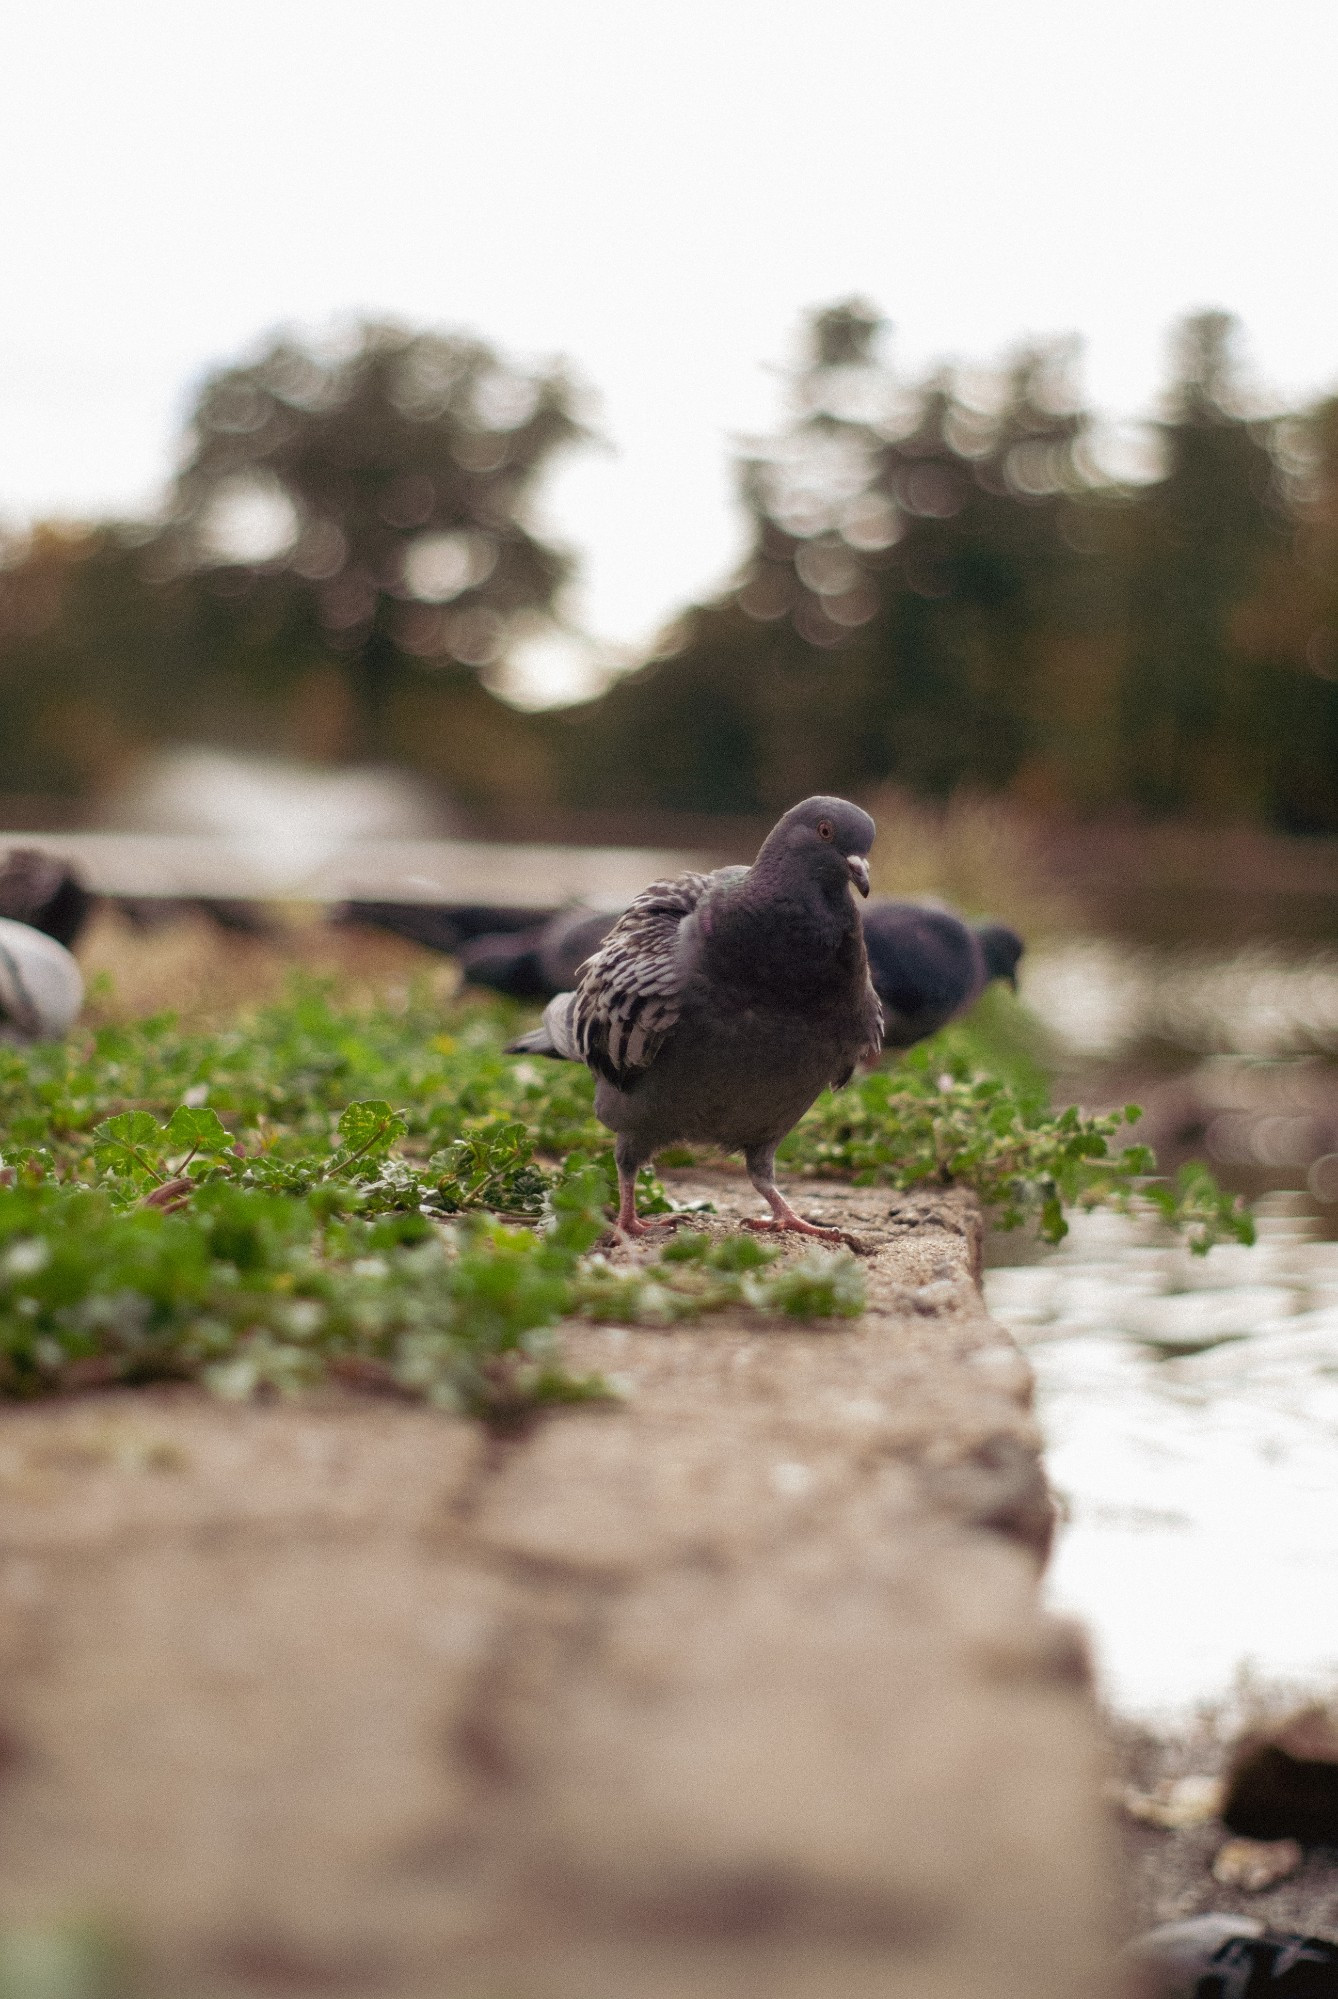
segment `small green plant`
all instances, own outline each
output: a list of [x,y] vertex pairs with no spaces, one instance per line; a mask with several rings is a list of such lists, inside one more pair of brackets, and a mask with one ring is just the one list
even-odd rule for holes
[[815,1250],[796,1262],[774,1268],[781,1252],[746,1233],[714,1239],[703,1233],[683,1229],[655,1257],[631,1271],[610,1266],[603,1258],[591,1258],[581,1269],[574,1292],[579,1311],[595,1320],[668,1324],[698,1317],[703,1313],[741,1306],[766,1315],[807,1319],[859,1315],[866,1301],[863,1273],[851,1252]]
[[975,1192],[1004,1229],[1034,1219],[1044,1239],[1058,1242],[1067,1231],[1064,1209],[1150,1201],[1198,1254],[1221,1241],[1254,1242],[1254,1222],[1239,1201],[1219,1188],[1205,1167],[1185,1168],[1174,1184],[1156,1178],[1154,1155],[1142,1145],[1113,1148],[1118,1134],[1142,1116],[1137,1105],[1095,1116],[1072,1107],[1053,1113],[1033,1088],[981,1073],[964,1058],[932,1043],[911,1051],[898,1065],[873,1071],[840,1093],[826,1093],[780,1148],[781,1163],[802,1172],[848,1176],[858,1184],[965,1186]]
[[[583,1068],[506,1057],[514,1009],[469,1003],[445,1020],[425,988],[400,1005],[355,1009],[310,983],[223,1033],[189,1032],[168,1014],[26,1050],[0,1046],[0,1394],[31,1395],[98,1381],[199,1378],[221,1393],[284,1392],[331,1378],[358,1381],[509,1422],[535,1405],[599,1394],[599,1385],[565,1373],[554,1331],[572,1313],[644,1324],[671,1323],[724,1309],[817,1319],[859,1311],[863,1279],[853,1257],[821,1251],[787,1262],[754,1236],[683,1229],[631,1271],[595,1250],[617,1196],[613,1157]],[[1032,1218],[1053,1241],[1072,1206],[1149,1201],[1196,1249],[1253,1236],[1250,1220],[1201,1167],[1162,1182],[1145,1148],[1115,1146],[1134,1111],[1099,1117],[1047,1108],[1042,1074],[1017,1031],[995,1073],[971,1023],[818,1103],[781,1151],[790,1170],[899,1187],[965,1185],[1006,1224]],[[649,1168],[638,1186],[642,1214],[671,1206]]]

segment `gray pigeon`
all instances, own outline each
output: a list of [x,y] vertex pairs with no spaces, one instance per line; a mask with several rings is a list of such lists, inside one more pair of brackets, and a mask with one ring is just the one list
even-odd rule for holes
[[972,1006],[991,979],[1003,978],[1016,988],[1016,967],[1024,948],[1021,938],[1004,925],[993,923],[970,924],[950,910],[912,902],[887,899],[871,904],[863,920],[872,980],[884,1007],[886,1047],[903,1050],[924,1039]]
[[618,920],[615,913],[594,912],[580,905],[561,909],[543,923],[519,931],[485,934],[472,939],[457,950],[458,961],[467,980],[519,999],[548,999],[576,984],[583,964]]
[[20,847],[11,850],[0,862],[0,918],[32,926],[67,948],[72,948],[83,929],[94,901],[73,866],[40,850]]
[[549,1002],[541,1027],[512,1044],[512,1051],[585,1061],[597,1076],[596,1114],[616,1135],[620,1229],[633,1236],[645,1232],[635,1210],[636,1172],[655,1152],[675,1142],[711,1143],[743,1152],[750,1178],[773,1212],[763,1226],[840,1239],[840,1231],[819,1229],[797,1216],[775,1184],[775,1148],[826,1086],[846,1083],[858,1062],[880,1049],[882,1021],[851,886],[868,896],[868,854],[876,828],[867,813],[838,798],[817,796],[794,807],[773,827],[752,867],[686,874],[650,885],[626,910],[587,963],[578,985]]
[[76,959],[62,944],[35,927],[0,916],[0,1045],[60,1039],[70,1030],[83,1004],[84,984]]

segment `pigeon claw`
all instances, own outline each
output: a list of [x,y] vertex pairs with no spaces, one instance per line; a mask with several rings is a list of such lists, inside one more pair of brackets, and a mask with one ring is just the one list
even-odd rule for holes
[[747,1218],[742,1223],[742,1227],[760,1232],[795,1233],[814,1237],[823,1241],[840,1244],[858,1253],[868,1253],[868,1245],[855,1235],[838,1228],[821,1226],[806,1221],[792,1212],[787,1218]]
[[675,1228],[688,1218],[679,1212],[643,1218],[635,1215],[629,1218],[621,1217],[613,1224],[611,1232],[616,1239],[631,1240],[643,1238],[660,1228]]

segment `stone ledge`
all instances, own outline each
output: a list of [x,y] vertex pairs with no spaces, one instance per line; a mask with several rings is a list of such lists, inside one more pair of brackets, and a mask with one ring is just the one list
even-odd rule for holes
[[[183,1392],[112,1396],[0,1414],[0,1651],[7,1764],[0,1772],[0,1897],[16,1917],[115,1910],[163,1989],[222,1999],[290,1990],[498,1999],[1088,1999],[1103,1991],[1107,1860],[1097,1806],[1099,1745],[1080,1642],[1037,1608],[1037,1576],[1051,1521],[1023,1361],[979,1299],[979,1214],[960,1194],[913,1197],[806,1183],[793,1194],[801,1211],[853,1227],[872,1243],[862,1319],[796,1328],[714,1319],[670,1331],[576,1325],[564,1337],[571,1363],[619,1375],[629,1391],[622,1407],[564,1412],[509,1443],[423,1410],[362,1401],[238,1410]],[[746,1182],[679,1177],[679,1193],[708,1192],[724,1218],[757,1210]]]

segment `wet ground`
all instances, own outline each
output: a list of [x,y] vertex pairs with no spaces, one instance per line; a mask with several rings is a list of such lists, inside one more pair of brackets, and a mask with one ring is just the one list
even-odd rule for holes
[[[1139,1131],[1169,1170],[1195,1156],[1257,1204],[1259,1244],[1190,1258],[1151,1217],[1078,1216],[1065,1243],[1051,1252],[996,1236],[985,1283],[990,1310],[1019,1338],[1034,1369],[1049,1475],[1065,1509],[1047,1584],[1051,1606],[1081,1618],[1091,1637],[1119,1780],[1145,1792],[1165,1778],[1219,1775],[1240,1726],[1338,1688],[1338,960],[1330,935],[1218,945],[1081,937],[1033,954],[1024,995],[1054,1034],[1063,1072],[1058,1092],[1095,1108],[1134,1099],[1147,1111]],[[1123,1857],[1126,1932],[1206,1910],[1244,1911],[1280,1928],[1338,1936],[1338,1852],[1310,1849],[1299,1871],[1262,1896],[1222,1887],[1210,1871],[1225,1834],[1218,1820],[1163,1832],[1112,1808]]]
[[[1242,1726],[1338,1688],[1338,1243],[1318,1235],[1324,1221],[1304,1195],[1265,1196],[1255,1249],[1222,1248],[1193,1260],[1154,1223],[1104,1215],[1077,1218],[1066,1244],[1031,1263],[996,1264],[985,1273],[987,1303],[1025,1348],[1035,1374],[1049,1476],[1065,1511],[1046,1581],[1049,1606],[1080,1619],[1090,1635],[1101,1695],[1111,1715],[1112,1773],[1119,1783],[1149,1792],[1165,1779],[1220,1776]],[[1301,1869],[1262,1896],[1221,1887],[1210,1870],[1226,1835],[1218,1820],[1164,1832],[1110,1807],[1123,1862],[1118,1926],[1125,1935],[1204,1911],[1243,1912],[1281,1929],[1338,1938],[1338,1851],[1308,1849]],[[1017,1255],[1017,1243],[995,1237],[991,1256]]]
[[1256,1248],[1221,1247],[1196,1260],[1149,1219],[1079,1215],[1062,1247],[1043,1254],[998,1237],[986,1286],[992,1311],[1017,1334],[1035,1368],[1051,1478],[1068,1508],[1049,1583],[1053,1603],[1082,1617],[1093,1633],[1105,1694],[1118,1713],[1164,1723],[1226,1698],[1243,1682],[1319,1684],[1338,1678],[1338,1240],[1338,961],[1326,935],[1185,946],[1089,935],[1038,948],[1026,963],[1023,996],[1053,1035],[1065,1093],[1092,1106],[1136,1099],[1148,1113],[1138,1131],[1169,1170],[1188,1157],[1206,1158],[1225,1183],[1256,1199],[1260,1238]]
[[[1103,1214],[1076,1217],[1067,1242],[1038,1261],[992,1267],[985,1278],[989,1309],[1019,1338],[1035,1370],[1050,1476],[1066,1512],[1048,1580],[1052,1605],[1080,1617],[1092,1633],[1104,1696],[1120,1714],[1165,1724],[1230,1697],[1242,1681],[1319,1686],[1338,1676],[1338,1244],[1319,1237],[1320,1220],[1300,1195],[1265,1196],[1255,1249],[1219,1248],[1193,1259],[1152,1222]],[[994,1257],[1010,1255],[1008,1238],[995,1238]]]

